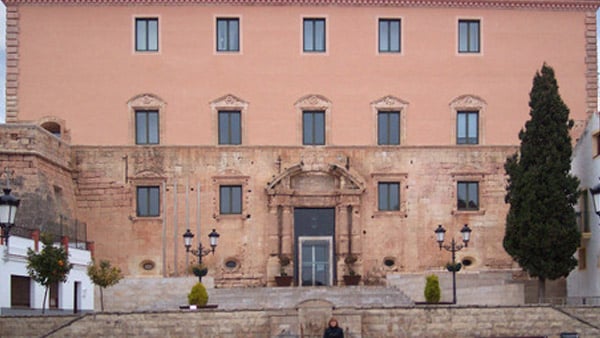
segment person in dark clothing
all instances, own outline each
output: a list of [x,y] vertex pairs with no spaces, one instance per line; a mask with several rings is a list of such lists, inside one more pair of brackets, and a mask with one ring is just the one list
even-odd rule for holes
[[329,321],[328,323],[328,327],[326,328],[324,333],[323,338],[342,338],[344,337],[344,333],[342,329],[338,325],[337,319],[332,317]]

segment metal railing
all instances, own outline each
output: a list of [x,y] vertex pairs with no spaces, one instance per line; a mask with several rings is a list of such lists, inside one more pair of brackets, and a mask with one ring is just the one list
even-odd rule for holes
[[54,241],[59,242],[63,236],[69,237],[69,247],[86,250],[87,248],[87,224],[76,219],[71,219],[60,214],[58,221],[50,221],[43,224],[32,226],[26,226],[26,227],[17,225],[11,229],[10,236],[18,236],[27,238],[31,238],[32,231],[38,230],[42,233],[46,233],[52,235]]

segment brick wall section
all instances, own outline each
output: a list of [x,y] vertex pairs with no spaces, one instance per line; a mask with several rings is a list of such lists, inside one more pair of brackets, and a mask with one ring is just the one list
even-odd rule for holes
[[[346,331],[347,338],[387,338],[426,337],[430,338],[547,336],[558,337],[563,332],[577,332],[583,338],[600,336],[598,308],[580,308],[571,310],[594,315],[586,323],[560,309],[547,306],[497,307],[466,307],[428,306],[422,307],[383,309],[369,309],[337,308],[332,311]],[[287,334],[278,337],[308,337],[301,334],[302,320],[298,309],[287,309],[276,311],[227,311],[204,309],[192,312],[187,311],[90,314],[57,331],[48,337],[156,337],[202,337],[219,338],[276,337],[283,332]],[[62,322],[53,317],[0,317],[0,336],[21,337],[37,336],[49,327],[56,327],[72,318],[66,316]],[[328,318],[323,318],[323,327]]]
[[597,25],[595,12],[586,12],[586,55],[585,59],[586,69],[587,111],[588,114],[595,113],[598,109],[598,80],[597,47],[597,32],[596,27]]
[[14,5],[8,5],[6,8],[6,90],[6,122],[16,122],[18,118],[18,111],[19,107],[18,102],[18,88],[19,66],[19,13],[18,6]]

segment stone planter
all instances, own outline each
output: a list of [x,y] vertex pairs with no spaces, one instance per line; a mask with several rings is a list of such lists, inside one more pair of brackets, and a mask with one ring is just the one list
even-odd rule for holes
[[277,276],[275,277],[276,285],[282,287],[287,286],[291,286],[293,281],[293,276]]
[[358,285],[361,279],[361,275],[345,275],[343,276],[344,282],[344,284],[348,286],[351,285]]

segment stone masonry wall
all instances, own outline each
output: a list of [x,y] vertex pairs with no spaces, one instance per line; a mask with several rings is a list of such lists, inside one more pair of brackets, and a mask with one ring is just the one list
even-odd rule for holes
[[12,193],[21,199],[21,204],[16,217],[16,226],[29,229],[43,229],[52,222],[57,224],[64,221],[77,219],[77,210],[75,202],[75,195],[76,187],[73,182],[73,172],[71,160],[71,149],[69,145],[38,126],[21,124],[10,124],[0,127],[0,157],[1,181],[0,186],[4,187],[6,177],[5,169],[9,171]]
[[[201,239],[206,245],[206,236],[213,227],[221,233],[220,244],[214,255],[207,256],[205,261],[214,273],[216,286],[269,286],[278,269],[275,257],[278,253],[278,200],[265,192],[269,183],[290,168],[301,168],[296,177],[310,176],[334,185],[344,179],[335,177],[327,181],[331,166],[343,168],[359,182],[362,193],[350,200],[353,205],[352,215],[347,215],[347,205],[340,204],[341,190],[335,187],[324,192],[309,179],[298,182],[291,194],[284,197],[290,199],[297,198],[297,207],[336,207],[336,263],[340,279],[344,268],[343,258],[352,240],[352,251],[360,257],[356,268],[369,283],[382,284],[385,274],[415,272],[443,267],[450,258],[449,254],[438,250],[433,230],[441,223],[448,229],[448,236],[460,237],[459,228],[467,222],[473,230],[470,246],[459,253],[458,260],[468,256],[472,263],[470,270],[513,269],[512,259],[504,252],[501,243],[507,206],[504,202],[505,182],[503,165],[507,156],[515,151],[514,147],[414,147],[379,148],[375,147],[325,147],[321,148],[285,147],[95,147],[74,146],[78,210],[89,226],[89,234],[95,240],[98,257],[112,261],[130,276],[180,276],[185,274],[185,251],[181,237],[187,227],[196,233],[199,227],[202,232],[193,239]],[[161,217],[136,217],[135,188],[141,185],[161,186]],[[219,215],[219,187],[222,183],[243,185],[243,211],[241,215]],[[474,180],[480,183],[480,210],[465,212],[456,210],[456,184],[462,180]],[[377,182],[399,181],[401,185],[401,210],[397,212],[380,212],[377,208]],[[293,253],[292,236],[293,208],[283,206],[283,251]],[[156,268],[149,271],[142,269],[142,262],[154,261]],[[224,262],[233,260],[239,263],[234,269],[225,267]],[[392,267],[383,265],[384,258],[392,258],[395,263]],[[347,232],[349,217],[353,219],[351,233]]]
[[[561,309],[547,306],[527,307],[465,307],[428,306],[420,307],[385,309],[368,309],[338,308],[328,311],[337,318],[349,338],[393,338],[416,337],[443,338],[474,337],[524,337],[541,336],[558,338],[562,332],[577,332],[583,338],[599,337],[600,333],[597,308],[586,308],[581,311],[594,313],[596,317],[583,321]],[[121,313],[106,313],[88,314],[57,330],[47,337],[152,337],[181,337],[240,338],[254,337],[258,338],[273,337],[318,337],[326,325],[327,317],[316,323],[300,308],[275,311],[224,311],[207,309],[195,311]],[[48,326],[62,324],[67,321],[48,320],[43,327],[38,325],[41,318],[46,319],[50,317],[0,317],[0,336],[23,337],[48,333]]]

